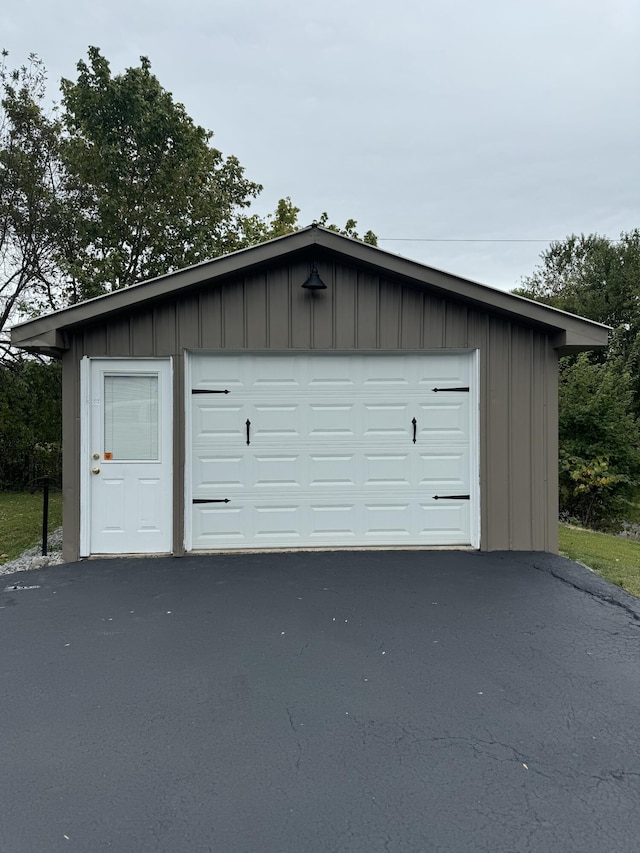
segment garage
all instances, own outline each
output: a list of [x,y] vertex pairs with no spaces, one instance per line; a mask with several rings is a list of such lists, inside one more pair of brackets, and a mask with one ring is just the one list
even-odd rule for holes
[[189,550],[354,545],[476,545],[479,529],[475,353],[436,354],[276,354],[259,356],[190,354],[191,391],[191,525]]
[[445,548],[558,551],[558,357],[607,346],[609,330],[605,326],[407,259],[314,225],[300,231],[120,290],[12,328],[13,345],[62,360],[63,401],[63,551],[66,561],[101,554],[174,554],[252,549],[380,547]]

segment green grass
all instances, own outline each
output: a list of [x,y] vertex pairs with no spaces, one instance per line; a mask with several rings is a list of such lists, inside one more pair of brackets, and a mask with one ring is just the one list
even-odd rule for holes
[[560,552],[564,556],[588,566],[609,581],[623,588],[635,596],[640,597],[640,542],[615,536],[560,524]]
[[[34,494],[0,492],[0,564],[19,556],[24,550],[41,542],[42,528],[42,507],[43,497],[41,491]],[[62,524],[62,495],[53,491],[50,495],[49,510],[49,531],[51,532]]]

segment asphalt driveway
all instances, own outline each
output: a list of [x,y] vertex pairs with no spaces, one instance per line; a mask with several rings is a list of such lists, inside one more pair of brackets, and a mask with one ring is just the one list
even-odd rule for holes
[[[0,849],[7,853],[207,851],[218,853],[391,853],[432,851],[637,852],[640,845],[640,613],[638,602],[568,561],[541,554],[480,554],[445,552],[342,552],[91,561],[0,578]],[[40,587],[1,591],[16,584]]]

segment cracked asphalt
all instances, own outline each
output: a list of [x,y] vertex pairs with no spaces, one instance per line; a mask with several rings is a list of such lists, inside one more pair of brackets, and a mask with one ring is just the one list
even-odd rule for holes
[[[7,853],[54,853],[214,851],[218,853],[423,853],[451,853],[638,852],[640,840],[640,602],[573,563],[545,554],[363,551],[98,560],[8,576],[0,584],[0,850]],[[1,590],[18,584],[38,588]]]

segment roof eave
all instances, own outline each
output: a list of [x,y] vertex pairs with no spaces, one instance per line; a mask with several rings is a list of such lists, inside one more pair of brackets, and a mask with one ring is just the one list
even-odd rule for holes
[[[225,278],[280,259],[301,251],[317,248],[317,254],[324,250],[349,262],[365,265],[381,273],[419,287],[427,287],[443,296],[472,304],[482,310],[489,310],[544,329],[559,340],[556,347],[562,354],[607,346],[609,327],[569,314],[558,309],[435,269],[317,226],[310,226],[297,232],[111,293],[18,325],[11,330],[11,341],[17,347],[39,351],[38,347],[66,348],[62,332],[153,300],[176,295],[197,285]],[[52,334],[57,343],[50,343]]]

